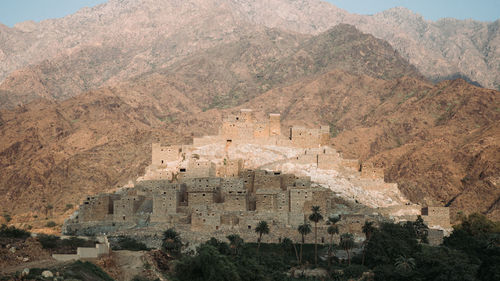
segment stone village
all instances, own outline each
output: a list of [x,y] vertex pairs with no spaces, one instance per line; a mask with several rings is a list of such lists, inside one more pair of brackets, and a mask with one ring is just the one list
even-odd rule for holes
[[[342,219],[339,225],[341,231],[354,233],[357,239],[363,239],[361,228],[365,220],[380,221],[388,220],[397,221],[414,220],[420,214],[431,229],[430,238],[440,239],[450,228],[449,208],[430,206],[424,207],[410,203],[399,191],[396,183],[385,183],[383,169],[374,167],[372,163],[361,163],[357,160],[346,159],[330,145],[330,127],[309,128],[294,126],[283,132],[279,114],[270,114],[268,120],[256,120],[253,110],[243,109],[237,114],[228,116],[224,119],[218,135],[194,138],[192,145],[165,145],[152,143],[152,162],[144,175],[131,184],[111,194],[100,194],[88,197],[74,214],[64,223],[63,234],[92,235],[125,235],[139,238],[151,247],[160,245],[161,233],[169,227],[175,227],[188,242],[202,242],[212,237],[223,238],[234,232],[250,242],[257,239],[254,228],[260,220],[266,220],[270,226],[272,232],[264,239],[277,242],[286,237],[298,240],[297,226],[305,222],[312,206],[320,206],[324,219],[333,214],[341,215]],[[326,230],[318,232],[326,235]],[[318,236],[322,241],[326,237]],[[324,223],[319,226],[327,228]]]

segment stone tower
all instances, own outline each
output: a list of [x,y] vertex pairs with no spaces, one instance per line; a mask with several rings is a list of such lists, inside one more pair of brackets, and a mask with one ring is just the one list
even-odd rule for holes
[[269,136],[277,136],[281,135],[281,131],[280,114],[270,114],[269,117]]

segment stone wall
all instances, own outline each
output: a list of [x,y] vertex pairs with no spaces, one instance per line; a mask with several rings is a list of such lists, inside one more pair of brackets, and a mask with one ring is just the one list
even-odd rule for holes
[[216,176],[224,178],[229,177],[238,177],[238,176],[240,172],[243,168],[243,160],[241,159],[234,159],[232,160],[224,159],[221,164],[217,167],[217,171]]
[[164,166],[169,162],[175,161],[179,160],[182,154],[183,150],[181,145],[177,145],[163,146],[158,143],[153,143],[152,146],[152,165],[155,166]]
[[109,194],[101,194],[91,197],[89,196],[83,203],[80,207],[81,211],[78,220],[82,222],[97,221],[105,220],[110,218],[114,211],[113,200],[116,196]]
[[153,194],[153,211],[151,215],[151,221],[162,221],[167,214],[173,214],[177,213],[177,209],[179,205],[180,201],[180,191],[175,189],[171,189]]
[[119,221],[117,222],[134,220],[136,212],[144,201],[145,197],[141,195],[126,195],[119,198],[121,199],[113,201],[114,207],[113,221]]
[[262,170],[257,170],[255,173],[253,186],[254,185],[254,190],[265,189],[281,189],[281,173],[279,172],[274,172]]
[[425,223],[430,227],[440,227],[446,229],[447,229],[451,228],[450,221],[450,217],[449,208],[447,207],[423,207],[421,213]]
[[187,166],[186,170],[182,173],[182,177],[183,179],[192,178],[216,177],[216,165],[212,162],[208,160],[207,160],[190,159]]

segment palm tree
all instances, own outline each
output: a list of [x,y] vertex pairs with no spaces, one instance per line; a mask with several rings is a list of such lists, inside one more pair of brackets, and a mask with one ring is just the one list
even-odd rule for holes
[[257,254],[259,253],[260,246],[263,233],[264,234],[269,234],[270,230],[268,225],[266,221],[260,221],[255,229],[255,233],[259,233],[258,243]]
[[340,242],[340,246],[346,251],[348,259],[348,263],[349,265],[351,264],[350,259],[350,251],[354,246],[354,239],[352,234],[348,233],[345,233],[341,235]]
[[312,212],[313,213],[309,216],[309,220],[313,222],[314,222],[314,229],[315,243],[315,265],[317,265],[317,223],[323,219],[323,217],[320,212],[320,206],[312,206],[311,210]]
[[331,257],[333,245],[333,236],[334,234],[338,234],[339,232],[338,226],[335,224],[340,221],[340,216],[330,216],[327,221],[327,225],[329,225],[327,231],[330,236],[330,241],[328,249],[328,265],[330,265],[331,261]]
[[233,255],[237,255],[241,246],[244,244],[244,241],[239,235],[235,234],[231,234],[226,237],[230,242],[230,248],[232,249]]
[[363,233],[364,233],[366,238],[364,242],[363,243],[363,250],[362,261],[362,265],[364,265],[365,259],[366,247],[372,235],[375,230],[374,223],[373,221],[365,221],[365,223],[362,228]]
[[178,233],[173,228],[169,228],[171,229],[168,229],[163,233],[162,246],[163,251],[172,256],[175,256],[179,254],[181,249],[182,245],[181,239]]
[[302,241],[300,249],[300,258],[299,263],[302,264],[302,257],[303,249],[303,245],[305,242],[305,236],[311,233],[311,226],[309,223],[305,223],[300,225],[299,224],[298,231],[302,237]]
[[396,268],[404,272],[408,272],[414,269],[416,265],[415,259],[410,257],[411,258],[403,257],[405,256],[400,256],[396,259],[395,264]]
[[295,245],[291,239],[287,237],[285,237],[282,241],[282,243],[281,243],[284,250],[289,250],[293,248],[294,251],[296,256],[297,262],[299,261],[299,258],[297,249]]

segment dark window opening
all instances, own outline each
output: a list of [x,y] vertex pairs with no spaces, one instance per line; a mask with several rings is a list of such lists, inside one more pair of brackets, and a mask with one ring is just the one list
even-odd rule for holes
[[180,172],[186,172],[186,169],[184,168],[180,168]]

